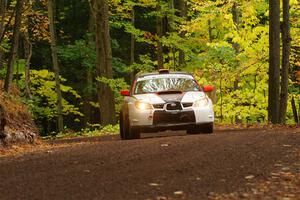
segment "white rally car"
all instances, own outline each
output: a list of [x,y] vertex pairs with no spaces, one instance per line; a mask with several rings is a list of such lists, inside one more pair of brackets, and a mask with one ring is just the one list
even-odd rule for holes
[[170,72],[167,70],[161,70],[157,73],[150,73],[137,76],[134,81],[130,90],[122,90],[121,93],[125,98],[120,113],[120,135],[122,139],[133,139],[140,138],[140,132],[151,132],[167,130],[187,130],[187,133],[197,133],[201,132],[208,133],[213,133],[214,114],[212,102],[205,93],[213,90],[213,86],[200,87],[197,82],[191,74],[182,72]]

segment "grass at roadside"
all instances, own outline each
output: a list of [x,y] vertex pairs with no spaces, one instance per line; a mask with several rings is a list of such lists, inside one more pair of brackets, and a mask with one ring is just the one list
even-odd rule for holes
[[60,133],[43,137],[40,138],[44,140],[51,139],[62,139],[66,138],[85,137],[103,136],[106,135],[114,135],[119,134],[119,126],[118,124],[116,125],[109,125],[102,127],[100,125],[96,125],[89,127],[91,128],[82,129],[81,131],[77,132],[71,131],[67,131],[63,133]]

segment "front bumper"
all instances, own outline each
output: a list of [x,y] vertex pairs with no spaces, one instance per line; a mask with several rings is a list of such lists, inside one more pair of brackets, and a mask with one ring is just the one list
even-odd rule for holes
[[196,121],[195,114],[193,110],[192,109],[188,109],[186,110],[176,111],[172,111],[158,110],[154,111],[153,118],[153,126],[160,126],[176,124],[182,124],[195,123]]
[[196,126],[196,125],[212,123],[214,122],[214,114],[212,106],[213,105],[209,105],[195,108],[193,107],[184,108],[181,110],[172,111],[168,111],[163,109],[141,110],[137,109],[133,104],[130,104],[128,109],[129,113],[129,117],[130,125],[134,128],[156,130],[179,130],[188,128],[190,126]]

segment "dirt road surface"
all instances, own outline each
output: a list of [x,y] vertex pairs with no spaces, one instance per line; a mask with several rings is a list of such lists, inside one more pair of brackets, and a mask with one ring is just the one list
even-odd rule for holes
[[[116,136],[112,137],[98,138],[96,142],[91,141],[78,145],[73,145],[63,148],[54,148],[50,150],[26,154],[18,156],[0,158],[0,199],[95,199],[115,200],[178,199],[206,199],[217,198],[218,194],[231,194],[238,191],[243,194],[249,191],[255,183],[262,183],[267,180],[279,170],[289,170],[293,173],[299,174],[300,134],[297,130],[287,132],[283,130],[250,130],[228,131],[223,130],[210,134],[188,135],[181,133],[164,133],[147,135],[141,139],[127,141],[121,140]],[[235,198],[241,197],[252,199],[246,194]],[[300,198],[293,194],[290,199],[296,199]]]

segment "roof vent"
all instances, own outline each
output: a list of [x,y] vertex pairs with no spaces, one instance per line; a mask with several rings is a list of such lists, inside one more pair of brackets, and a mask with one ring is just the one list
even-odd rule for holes
[[168,74],[169,73],[169,69],[159,69],[159,74]]

